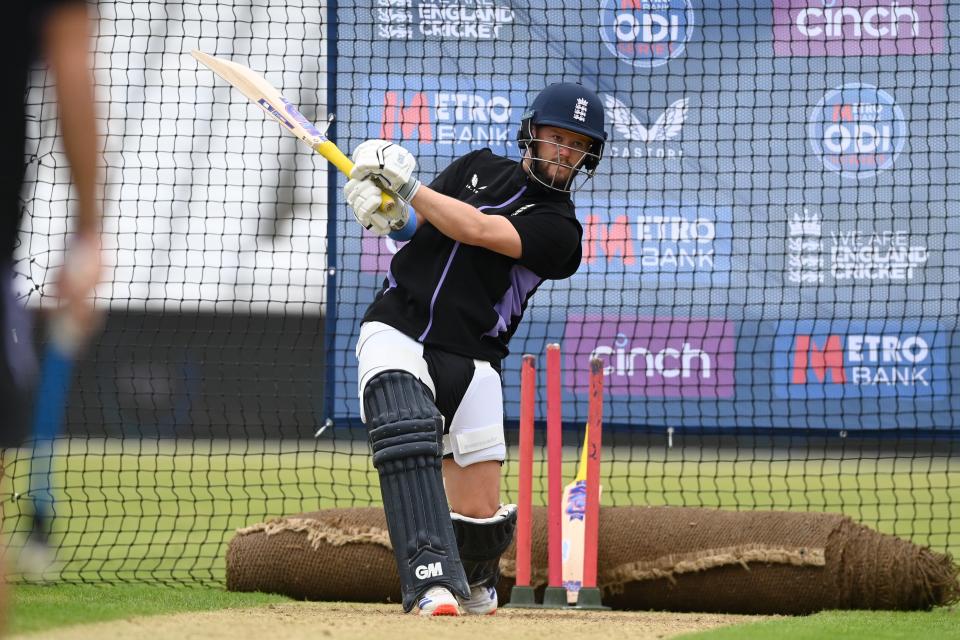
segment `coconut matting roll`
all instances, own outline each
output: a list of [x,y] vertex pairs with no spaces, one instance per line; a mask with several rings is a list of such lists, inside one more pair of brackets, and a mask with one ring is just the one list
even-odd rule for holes
[[[960,591],[957,580],[958,568],[948,556],[855,523],[847,517],[833,514],[756,511],[736,512],[695,508],[659,507],[605,507],[601,509],[598,558],[598,583],[604,594],[604,603],[617,609],[798,614],[828,609],[924,609],[957,601]],[[230,543],[227,554],[227,586],[229,590],[275,592],[299,599],[371,602],[399,602],[399,581],[381,507],[328,510],[280,518],[242,529]],[[533,509],[532,582],[536,588],[546,584],[546,509]],[[503,577],[498,588],[501,602],[506,602],[515,576],[515,546],[510,547],[501,561]]]

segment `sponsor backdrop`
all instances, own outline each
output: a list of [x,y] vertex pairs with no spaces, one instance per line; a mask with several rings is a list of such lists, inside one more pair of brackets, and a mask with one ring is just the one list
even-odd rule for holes
[[[584,230],[582,266],[572,278],[540,287],[503,365],[507,417],[512,428],[518,416],[520,354],[561,344],[567,444],[579,443],[587,413],[587,364],[592,355],[603,360],[610,465],[603,484],[609,503],[831,511],[941,551],[960,552],[955,466],[960,420],[960,128],[958,124],[960,2],[908,0],[264,0],[96,0],[95,82],[105,171],[104,245],[111,268],[94,298],[108,312],[102,332],[77,364],[64,440],[53,449],[23,447],[5,457],[4,474],[22,488],[35,461],[53,470],[60,581],[224,582],[222,557],[235,529],[286,513],[380,504],[356,397],[355,345],[360,319],[383,279],[397,244],[363,233],[341,199],[342,176],[189,55],[195,48],[243,63],[262,74],[315,122],[337,114],[331,137],[349,151],[366,138],[389,137],[417,154],[421,179],[429,180],[460,154],[483,147],[516,158],[516,125],[529,102],[548,81],[579,81],[598,91],[611,133],[599,174],[575,199]],[[58,130],[54,84],[39,65],[27,91],[26,179],[13,291],[39,314],[56,305],[53,274],[62,261],[75,199]],[[5,526],[14,551],[31,528],[31,493],[8,496]],[[516,466],[507,460],[504,486],[515,486]],[[464,176],[471,190],[491,188],[478,177]]]
[[[732,2],[684,0],[519,1],[515,0],[341,0],[336,63],[338,138],[349,149],[371,136],[396,140],[418,155],[421,178],[428,180],[459,155],[484,146],[516,159],[516,126],[523,110],[545,83],[576,80],[596,90],[604,103],[610,136],[599,176],[574,198],[584,230],[583,265],[571,280],[546,284],[535,297],[503,368],[508,416],[518,416],[519,355],[558,341],[563,348],[565,420],[581,423],[586,419],[587,366],[591,355],[604,359],[608,422],[630,428],[951,429],[960,399],[958,340],[960,153],[954,106],[959,100],[957,42],[948,28],[960,21],[960,8],[939,0],[789,0]],[[328,405],[335,420],[358,419],[353,353],[360,316],[378,289],[396,244],[359,234],[344,204],[339,204],[336,243],[337,286],[330,290],[334,349],[329,354]]]

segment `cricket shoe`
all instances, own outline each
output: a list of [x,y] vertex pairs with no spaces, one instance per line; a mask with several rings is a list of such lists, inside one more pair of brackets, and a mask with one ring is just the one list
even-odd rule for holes
[[420,616],[461,616],[461,611],[457,599],[446,587],[436,586],[427,590],[418,600],[418,612]]
[[471,586],[471,593],[469,598],[456,597],[465,615],[492,615],[496,613],[498,606],[498,598],[496,588],[482,585]]

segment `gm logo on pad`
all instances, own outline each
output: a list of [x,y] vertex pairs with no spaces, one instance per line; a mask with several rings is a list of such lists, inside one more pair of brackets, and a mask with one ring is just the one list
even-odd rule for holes
[[948,334],[934,322],[924,321],[807,320],[797,322],[781,321],[775,340],[772,370],[775,392],[778,397],[794,399],[907,396],[943,396],[949,394],[948,365]]
[[419,565],[416,567],[414,572],[416,577],[421,580],[431,577],[438,577],[443,575],[442,566],[440,562],[434,562],[423,565]]

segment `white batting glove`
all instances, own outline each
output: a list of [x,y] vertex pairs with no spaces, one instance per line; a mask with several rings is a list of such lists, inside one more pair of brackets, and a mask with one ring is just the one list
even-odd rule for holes
[[354,150],[353,157],[354,166],[350,178],[361,180],[372,175],[389,190],[394,192],[404,200],[410,203],[420,186],[420,181],[412,177],[416,166],[416,160],[410,152],[398,145],[385,140],[374,139],[363,142]]
[[383,190],[370,179],[351,179],[346,184],[343,191],[346,200],[352,209],[358,222],[365,228],[378,236],[384,236],[395,230],[402,228],[407,220],[406,205],[398,200],[393,210],[390,214],[380,211]]

